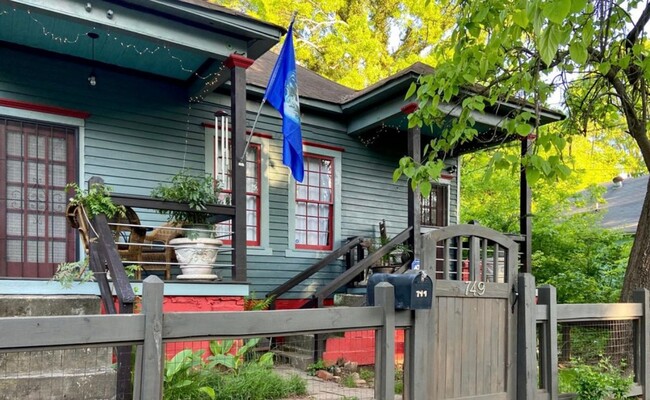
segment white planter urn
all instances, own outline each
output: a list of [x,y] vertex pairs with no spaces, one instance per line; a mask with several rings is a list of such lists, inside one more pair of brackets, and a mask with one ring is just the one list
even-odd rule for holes
[[170,241],[170,245],[174,246],[176,257],[179,263],[182,274],[176,277],[180,280],[217,280],[221,278],[213,272],[213,265],[216,261],[219,248],[223,244],[221,240],[212,238],[197,238],[193,239],[183,238],[177,238]]

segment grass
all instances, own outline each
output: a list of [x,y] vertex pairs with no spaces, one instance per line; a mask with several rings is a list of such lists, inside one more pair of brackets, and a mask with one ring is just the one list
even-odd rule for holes
[[210,381],[210,386],[214,388],[217,394],[216,400],[266,400],[277,399],[294,395],[307,395],[306,382],[296,374],[286,378],[269,369],[260,367],[255,365],[246,365],[236,374],[216,374]]

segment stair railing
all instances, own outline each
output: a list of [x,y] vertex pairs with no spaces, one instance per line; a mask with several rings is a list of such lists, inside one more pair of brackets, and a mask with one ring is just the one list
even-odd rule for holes
[[276,299],[315,274],[339,258],[350,253],[352,249],[360,245],[364,239],[358,236],[349,239],[345,244],[328,255],[316,263],[268,293],[265,297]]
[[[383,246],[358,262],[314,294],[308,302],[300,308],[322,307],[325,299],[331,295],[340,288],[355,279],[355,277],[371,266],[379,261],[384,256],[390,253],[398,245],[407,241],[413,228],[408,227]],[[405,268],[408,263],[399,268]]]

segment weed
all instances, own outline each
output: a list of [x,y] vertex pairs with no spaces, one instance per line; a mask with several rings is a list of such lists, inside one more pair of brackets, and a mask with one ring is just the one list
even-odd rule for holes
[[307,371],[309,375],[314,376],[318,370],[326,370],[329,368],[328,367],[322,359],[316,362],[311,364],[307,367]]
[[357,386],[354,376],[351,373],[350,375],[346,375],[342,378],[341,382],[341,386],[342,385],[349,388],[356,388]]

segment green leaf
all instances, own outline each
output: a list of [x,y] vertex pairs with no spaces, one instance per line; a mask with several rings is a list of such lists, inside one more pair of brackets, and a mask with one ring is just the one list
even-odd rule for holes
[[214,399],[216,398],[216,394],[215,390],[211,387],[205,386],[203,386],[198,389],[201,392],[206,394],[210,399]]
[[572,0],[571,3],[571,13],[577,13],[581,11],[585,8],[587,4],[587,0]]
[[427,181],[423,181],[420,185],[420,189],[421,195],[423,198],[428,198],[431,191],[432,186],[430,181],[426,180]]
[[542,14],[552,22],[559,25],[563,23],[565,19],[568,15],[571,9],[571,0],[553,0],[543,5]]
[[561,34],[559,27],[556,25],[549,25],[546,30],[543,31],[538,44],[542,60],[545,64],[550,65],[556,54],[560,44]]
[[583,64],[587,61],[588,55],[587,49],[581,42],[575,41],[569,46],[570,57],[573,61],[579,64]]
[[528,184],[531,185],[538,181],[541,175],[539,171],[539,170],[532,168],[527,168],[526,171],[526,176]]
[[606,61],[599,64],[598,69],[600,73],[604,75],[608,73],[611,68],[611,63]]
[[532,130],[532,126],[526,123],[520,123],[516,125],[516,131],[519,135],[524,136],[528,135]]
[[409,99],[415,92],[417,88],[417,86],[415,82],[412,82],[405,96],[405,99]]
[[402,174],[402,172],[400,168],[397,168],[393,173],[393,182],[397,182],[401,176]]
[[513,14],[513,22],[522,28],[526,28],[528,25],[530,21],[529,22],[528,16],[526,10],[519,10]]

